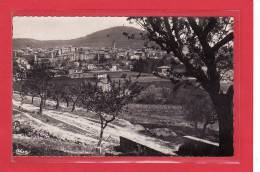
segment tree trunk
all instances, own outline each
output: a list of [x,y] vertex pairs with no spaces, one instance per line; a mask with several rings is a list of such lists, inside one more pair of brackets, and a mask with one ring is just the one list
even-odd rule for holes
[[76,102],[77,101],[73,102],[71,113],[72,112],[75,110]]
[[43,107],[47,106],[46,105],[46,99],[44,97],[43,103]]
[[194,127],[197,132],[198,130],[198,121],[196,119],[194,122]]
[[97,147],[100,147],[103,137],[103,133],[104,129],[102,124],[101,123],[101,127],[100,134],[99,141],[97,145]]
[[59,99],[57,97],[56,102],[56,107],[54,108],[58,109],[59,107]]
[[19,108],[20,110],[23,104],[24,98],[24,96],[21,96],[21,99]]
[[43,98],[39,98],[41,99],[40,102],[40,107],[39,114],[42,114],[44,101]]
[[203,126],[201,137],[204,138],[206,134],[206,130],[209,123],[207,122],[209,121],[206,121]]
[[226,107],[228,108],[218,108],[218,112],[219,124],[219,137],[220,149],[220,153],[221,155],[232,156],[234,151],[233,148],[233,112],[231,112],[230,108]]
[[234,152],[233,143],[233,86],[231,86],[227,92],[226,94],[220,94],[213,96],[211,96],[217,112],[219,125],[219,141],[220,155],[225,156],[232,156]]
[[67,99],[65,99],[66,103],[66,106],[69,107],[69,100]]
[[75,101],[73,103],[71,112],[73,112],[75,109],[76,104],[78,99],[78,96]]
[[34,102],[34,96],[32,96],[31,100],[31,104],[35,103]]

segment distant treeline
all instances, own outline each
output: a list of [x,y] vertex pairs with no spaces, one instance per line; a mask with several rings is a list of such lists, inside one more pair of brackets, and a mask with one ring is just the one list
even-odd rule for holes
[[154,73],[152,72],[157,71],[157,68],[161,66],[168,65],[166,66],[173,64],[173,60],[165,57],[161,59],[141,59],[134,61],[133,66],[133,71],[137,72],[148,73]]

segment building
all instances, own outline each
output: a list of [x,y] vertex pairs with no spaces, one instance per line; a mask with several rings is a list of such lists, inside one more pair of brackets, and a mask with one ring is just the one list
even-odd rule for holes
[[159,66],[161,67],[157,67],[158,74],[162,76],[169,76],[170,74],[171,67],[167,66]]
[[97,68],[97,66],[93,64],[88,64],[87,67],[88,70],[96,70]]
[[119,71],[120,69],[119,68],[119,64],[113,64],[111,68],[110,67],[110,71]]
[[98,81],[97,86],[101,88],[102,90],[102,91],[106,92],[104,91],[109,91],[111,90],[111,86],[108,74],[98,74],[97,77]]

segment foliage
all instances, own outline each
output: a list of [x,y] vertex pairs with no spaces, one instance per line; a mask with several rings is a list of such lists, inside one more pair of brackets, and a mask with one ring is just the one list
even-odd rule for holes
[[75,110],[77,103],[79,103],[82,98],[83,95],[85,90],[85,85],[86,81],[84,80],[79,83],[75,84],[69,86],[67,91],[69,92],[65,93],[68,95],[66,96],[70,95],[70,99],[72,102],[72,107],[71,111],[73,112]]
[[32,68],[27,70],[26,73],[26,77],[24,85],[25,88],[31,92],[31,94],[39,96],[41,100],[40,105],[40,109],[39,113],[42,113],[44,102],[47,98],[47,95],[49,87],[50,80],[54,77],[54,73],[52,72],[51,71],[49,67],[44,64],[34,64]]
[[59,107],[60,98],[61,99],[62,99],[66,93],[64,89],[64,87],[62,83],[58,82],[54,83],[53,82],[49,84],[47,91],[48,97],[49,97],[55,100],[56,102],[56,109],[60,108]]
[[171,102],[170,100],[171,96],[171,92],[170,88],[162,87],[156,87],[155,85],[151,85],[145,89],[141,92],[139,96],[136,97],[134,102],[136,103],[145,104],[167,104]]
[[233,155],[233,113],[232,109],[233,89],[233,85],[228,89],[227,93],[223,93],[220,86],[221,77],[220,72],[224,70],[228,70],[233,68],[232,62],[233,48],[233,40],[234,36],[233,31],[234,17],[129,17],[128,20],[136,22],[147,31],[147,36],[150,40],[155,42],[164,50],[170,53],[171,51],[179,60],[179,61],[185,65],[187,71],[194,77],[195,77],[200,84],[208,93],[215,107],[219,122],[220,148],[220,154],[225,155]]
[[52,135],[47,131],[40,129],[31,128],[33,127],[29,125],[22,125],[20,121],[14,121],[13,124],[13,133],[16,134],[21,134],[25,136],[31,137],[46,138],[44,139],[48,138],[52,138],[56,139],[58,138]]
[[208,96],[197,91],[198,92],[194,91],[187,95],[189,98],[189,100],[185,101],[183,105],[183,106],[187,112],[188,111],[187,115],[186,116],[186,120],[191,121],[189,122],[194,122],[194,126],[197,130],[198,126],[198,122],[211,124],[215,122],[216,121],[214,105],[212,103],[209,97]]
[[14,121],[13,122],[13,132],[14,134],[18,134],[20,132],[21,128],[21,126],[20,121],[16,121],[18,120]]
[[100,120],[101,128],[100,135],[100,139],[98,143],[100,147],[103,135],[103,131],[107,126],[111,122],[116,119],[117,116],[125,109],[124,107],[130,102],[140,93],[143,88],[139,85],[137,81],[132,82],[131,78],[126,78],[118,81],[110,81],[108,89],[103,89],[100,85],[100,83],[103,84],[102,81],[97,81],[93,83],[86,82],[82,85],[84,89],[82,97],[82,102],[85,108],[94,112],[97,114]]
[[163,61],[162,60],[154,59],[139,59],[141,60],[136,60],[133,65],[133,71],[137,72],[148,73],[152,73],[152,72],[157,70],[157,66],[158,67],[163,65]]
[[[209,80],[218,79],[219,75],[216,70],[218,64],[224,57],[232,59],[233,44],[231,40],[233,39],[233,18],[231,17],[192,17],[129,17],[128,19],[137,23],[147,31],[147,37],[151,40],[156,42],[163,49],[169,52],[173,52],[176,57],[184,64],[185,64],[189,71],[192,71],[193,76],[203,83]],[[207,67],[207,73],[204,72],[202,67]],[[224,65],[226,67],[232,67],[231,63]],[[216,60],[219,56],[220,61]],[[214,78],[210,78],[214,76]]]
[[17,73],[18,75],[20,72],[19,73],[20,68],[16,60],[13,60],[13,74],[15,77]]

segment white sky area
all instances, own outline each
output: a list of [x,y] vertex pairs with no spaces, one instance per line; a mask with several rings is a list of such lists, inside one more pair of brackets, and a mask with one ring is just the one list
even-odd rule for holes
[[76,38],[84,36],[93,33],[93,32],[116,26],[132,26],[137,28],[141,28],[138,25],[131,23],[125,19],[128,17],[21,17],[15,16],[17,17],[13,17],[13,38],[29,38],[41,40],[63,40]]

